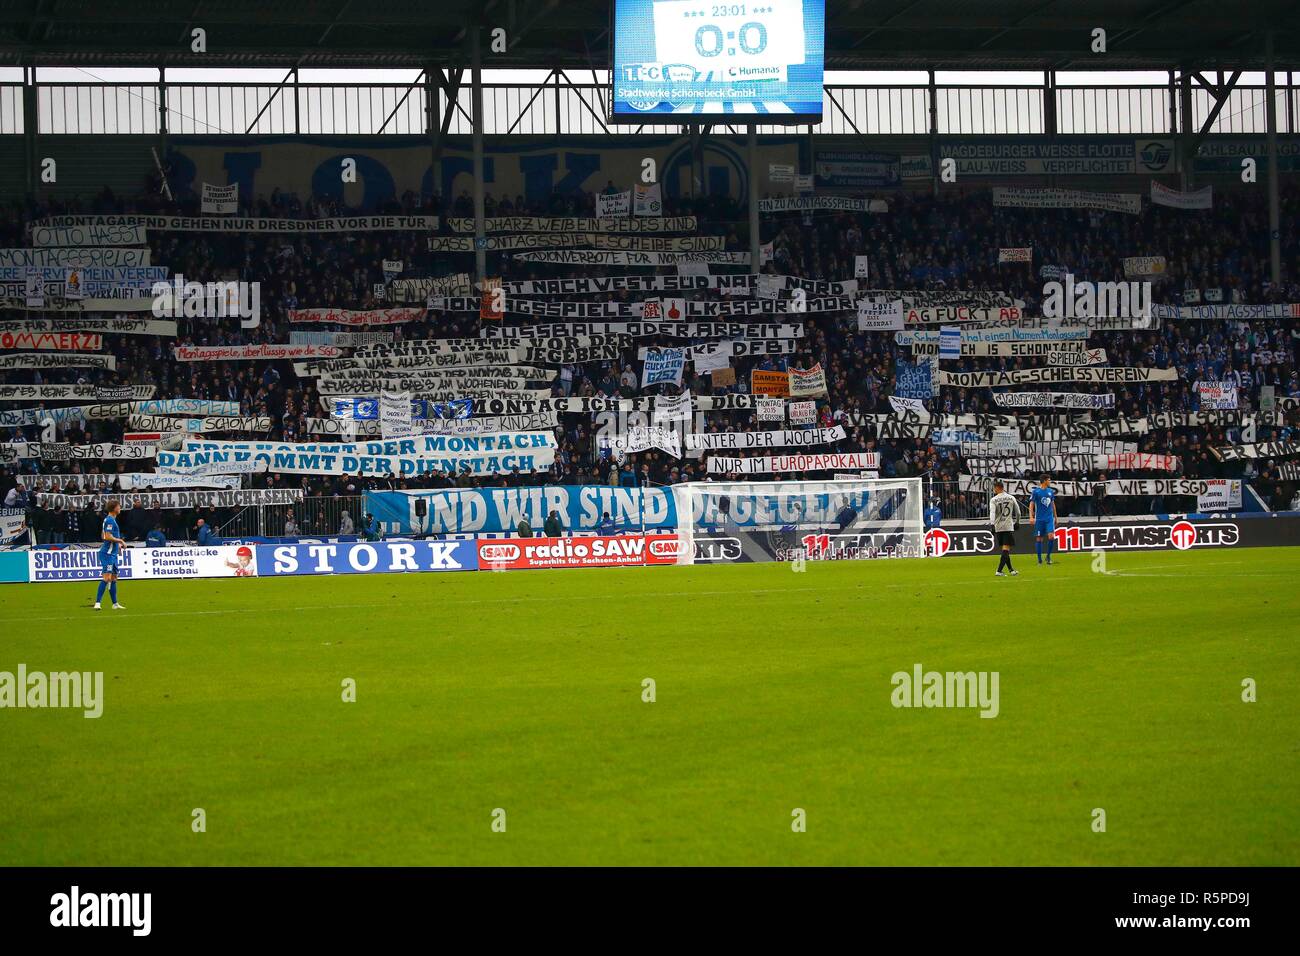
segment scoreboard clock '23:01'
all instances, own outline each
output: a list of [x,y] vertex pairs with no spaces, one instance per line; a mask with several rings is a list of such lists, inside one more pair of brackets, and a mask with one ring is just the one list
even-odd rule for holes
[[822,112],[825,0],[616,0],[614,9],[613,120],[673,123],[752,117],[763,124],[815,122]]

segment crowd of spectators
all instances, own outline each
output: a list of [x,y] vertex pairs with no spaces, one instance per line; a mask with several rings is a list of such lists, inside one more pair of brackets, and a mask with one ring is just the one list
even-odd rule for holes
[[[1162,255],[1168,270],[1154,282],[1154,301],[1177,304],[1187,289],[1241,303],[1300,302],[1300,286],[1270,284],[1267,215],[1261,190],[1216,192],[1213,210],[1195,212],[1149,205],[1140,216],[1085,211],[995,208],[985,190],[941,195],[902,193],[887,195],[889,212],[764,216],[762,238],[774,251],[764,271],[835,281],[853,277],[855,256],[869,256],[868,289],[1005,292],[1039,315],[1046,265],[1092,281],[1125,281],[1123,258]],[[270,434],[220,435],[281,441],[330,440],[310,434],[307,419],[328,417],[313,380],[296,378],[292,362],[258,361],[207,363],[173,361],[172,346],[289,342],[289,310],[302,307],[383,308],[393,303],[375,298],[384,260],[403,260],[407,277],[473,271],[472,254],[430,253],[423,233],[335,233],[288,237],[255,233],[150,232],[151,260],[192,281],[237,278],[260,283],[261,322],[243,329],[237,319],[181,321],[179,338],[106,335],[106,349],[117,355],[117,372],[77,369],[3,372],[4,383],[150,384],[160,396],[238,401],[242,414],[270,417]],[[881,440],[859,414],[889,412],[896,361],[912,359],[890,332],[859,332],[852,312],[798,315],[806,330],[793,355],[735,360],[736,384],[720,387],[687,364],[681,388],[698,395],[746,392],[752,369],[825,368],[829,393],[818,401],[818,425],[844,424],[848,438],[826,450],[879,452],[882,476],[928,476],[943,513],[980,515],[985,495],[958,489],[962,463],[956,448],[918,439]],[[1234,381],[1244,410],[1257,409],[1261,386],[1271,385],[1277,397],[1300,397],[1296,319],[1253,321],[1168,320],[1155,330],[1093,333],[1088,345],[1105,348],[1110,366],[1176,367],[1178,381],[1116,386],[1069,385],[1070,390],[1115,392],[1116,407],[1095,417],[1198,410],[1197,381]],[[706,460],[648,451],[618,459],[601,451],[600,437],[627,425],[616,416],[565,415],[561,416],[555,465],[548,473],[487,476],[440,474],[398,479],[263,474],[247,478],[252,487],[302,487],[307,498],[361,495],[365,489],[539,484],[665,484],[708,479]],[[1222,463],[1211,449],[1242,440],[1240,427],[1163,429],[1133,438],[1141,451],[1175,455],[1179,477],[1246,477],[1271,508],[1291,508],[1298,484],[1281,478],[1275,460]],[[4,465],[3,491],[30,504],[33,487],[79,492],[88,480],[59,478],[70,472],[92,473],[90,490],[116,492],[113,471],[140,471],[139,462],[46,462],[24,459]],[[92,200],[15,206],[0,226],[0,246],[28,245],[27,222],[66,213],[197,212],[191,203],[170,203],[151,191],[127,201],[106,190]],[[557,369],[554,395],[630,397],[679,391],[671,385],[642,392],[635,348],[618,360]],[[666,215],[697,215],[700,234],[724,236],[728,249],[748,249],[747,212],[727,197],[669,200]],[[123,514],[123,531],[134,540],[156,530],[170,540],[198,537],[200,518],[209,529],[227,524],[233,514],[127,509]],[[0,429],[1,441],[121,442],[125,421],[110,420]],[[489,197],[488,215],[594,216],[594,194],[569,194],[532,204],[521,197]],[[481,321],[476,313],[427,311],[421,320],[394,329],[398,340],[478,336]],[[31,524],[49,542],[96,540],[94,513],[34,509]],[[274,192],[240,212],[267,217],[318,217],[346,214],[336,203]],[[1001,412],[988,389],[943,387],[927,404],[933,413]],[[1283,274],[1300,277],[1299,189],[1283,195]],[[508,280],[573,276],[575,267],[537,265],[492,252],[488,272]],[[468,194],[433,203],[408,193],[384,211],[472,216]],[[696,427],[710,432],[767,428],[746,411],[697,415]],[[1035,367],[1042,359],[970,358],[944,364],[947,371],[988,371]],[[1194,500],[1106,501],[1110,511],[1193,510]],[[1033,264],[998,263],[1002,247],[1033,247]],[[1287,427],[1258,427],[1255,442],[1293,438],[1295,415]],[[292,512],[299,533],[321,521],[310,502]],[[647,274],[647,270],[610,267],[580,275]],[[1097,503],[1063,499],[1061,511],[1078,513]],[[1106,477],[1169,477],[1167,473],[1117,472]],[[1061,480],[1100,478],[1092,472],[1054,474]],[[638,301],[640,293],[610,293],[612,301]],[[674,344],[662,339],[638,339],[635,345]]]

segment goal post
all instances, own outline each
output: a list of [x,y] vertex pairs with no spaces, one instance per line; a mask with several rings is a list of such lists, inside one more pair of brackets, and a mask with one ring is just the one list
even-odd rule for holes
[[673,486],[678,532],[678,564],[701,563],[924,557],[923,490],[921,478],[895,479],[843,479],[819,481],[737,482],[692,482]]

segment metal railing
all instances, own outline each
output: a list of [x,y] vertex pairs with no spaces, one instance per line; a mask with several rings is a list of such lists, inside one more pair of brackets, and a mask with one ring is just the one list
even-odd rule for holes
[[[219,83],[40,83],[34,88],[37,135],[157,135],[164,131],[182,135],[430,135],[450,110],[447,134],[468,136],[473,130],[472,108],[468,94],[452,101],[444,91],[424,84]],[[1035,135],[1051,130],[1047,102],[1054,101],[1057,134],[1095,134],[1169,135],[1180,124],[1181,98],[1176,85],[1057,86],[1054,91],[1044,86],[974,86],[947,84],[932,88],[936,131],[940,135]],[[489,135],[615,135],[672,128],[607,123],[609,86],[571,79],[561,70],[541,83],[485,83],[483,90],[484,131]],[[822,121],[793,128],[823,135],[927,135],[930,131],[931,88],[925,85],[829,85],[824,88]],[[1209,131],[1220,134],[1260,134],[1266,132],[1266,91],[1259,85],[1234,88]],[[0,135],[24,133],[27,128],[24,84],[0,83]],[[1279,133],[1299,133],[1300,89],[1287,83],[1277,86]],[[1201,86],[1192,87],[1191,117],[1197,129],[1214,108],[1214,97]],[[790,134],[791,126],[759,126],[760,134]]]
[[297,537],[321,537],[339,535],[343,511],[348,512],[357,530],[362,525],[363,496],[315,496],[304,498],[302,502],[289,506],[255,506],[245,508],[218,528],[217,534],[223,538],[273,537],[285,536],[287,519],[292,516],[298,528]]

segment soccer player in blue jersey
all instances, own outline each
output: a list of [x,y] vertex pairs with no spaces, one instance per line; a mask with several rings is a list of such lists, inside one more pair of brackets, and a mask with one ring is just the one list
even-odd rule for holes
[[100,610],[105,588],[109,590],[113,609],[125,609],[117,600],[117,572],[121,549],[127,543],[121,538],[117,520],[120,504],[114,499],[107,501],[106,514],[103,522],[101,535],[102,541],[99,551],[99,559],[102,571],[102,579],[99,585],[94,609]]
[[1037,558],[1039,565],[1043,564],[1044,552],[1046,550],[1046,564],[1052,565],[1051,559],[1056,519],[1055,499],[1056,495],[1055,489],[1051,488],[1049,475],[1043,474],[1039,486],[1033,489],[1031,496],[1031,516],[1035,529]]

